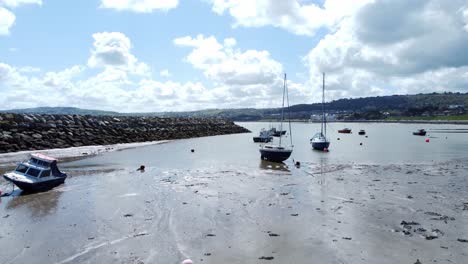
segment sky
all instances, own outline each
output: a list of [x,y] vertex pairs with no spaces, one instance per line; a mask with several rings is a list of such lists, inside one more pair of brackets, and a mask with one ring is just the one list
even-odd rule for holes
[[124,112],[186,111],[214,108],[281,107],[283,76],[286,72],[291,104],[315,103],[321,101],[322,72],[326,73],[326,101],[343,98],[439,92],[468,92],[468,0],[205,0],[98,0],[76,1],[52,0],[0,0],[0,110],[46,106],[66,106]]

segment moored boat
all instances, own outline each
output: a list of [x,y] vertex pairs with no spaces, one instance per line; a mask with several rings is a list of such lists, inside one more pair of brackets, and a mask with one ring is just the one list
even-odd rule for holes
[[329,146],[330,146],[330,142],[326,137],[326,128],[325,105],[325,73],[323,73],[323,77],[322,96],[322,115],[321,130],[320,132],[315,134],[310,140],[313,149],[320,150],[328,150]]
[[345,129],[338,130],[338,133],[350,134],[351,133],[351,129],[347,128],[343,128]]
[[[283,96],[281,115],[281,120],[279,132],[280,130],[279,136],[279,145],[272,144],[262,145],[259,150],[261,155],[261,159],[270,161],[275,162],[282,162],[286,160],[291,156],[293,149],[292,143],[291,126],[290,119],[289,122],[289,129],[291,144],[290,146],[282,146],[282,138],[285,133],[286,132],[282,133],[283,129],[284,112],[285,104],[284,106],[285,96],[288,98],[287,94],[286,75],[285,73],[284,77]],[[287,100],[288,112],[289,110],[289,100]]]
[[265,130],[266,129],[262,129],[259,134],[259,136],[253,137],[253,141],[257,143],[265,143],[270,142],[274,139],[273,138],[270,134],[270,132]]
[[3,176],[7,181],[11,182],[24,191],[33,192],[51,189],[63,183],[68,176],[60,171],[57,166],[57,159],[40,154],[32,154],[28,161],[19,163],[14,171],[4,174]]
[[274,127],[269,130],[271,131],[269,131],[272,136],[276,137],[280,137],[281,135],[285,135],[287,131],[285,130],[278,130]]
[[361,130],[357,133],[360,135],[365,135],[366,134],[365,130]]
[[427,131],[424,130],[426,129],[419,129],[418,131],[414,132],[413,131],[413,135],[424,136],[426,135]]

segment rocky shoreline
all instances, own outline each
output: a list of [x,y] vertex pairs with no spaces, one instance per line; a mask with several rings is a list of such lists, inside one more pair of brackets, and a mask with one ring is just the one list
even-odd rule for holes
[[5,153],[29,150],[40,150],[45,149],[118,144],[189,138],[249,132],[249,130],[235,124],[234,122],[220,119],[139,117],[133,116],[125,117],[78,115],[56,115],[1,113],[0,118],[0,153]]

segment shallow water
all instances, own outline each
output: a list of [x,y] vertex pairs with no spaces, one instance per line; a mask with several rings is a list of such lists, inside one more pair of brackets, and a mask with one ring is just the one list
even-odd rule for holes
[[[426,137],[417,137],[410,134],[422,125],[378,124],[346,124],[355,133],[360,129],[367,130],[368,138],[355,134],[347,135],[335,133],[344,124],[331,124],[328,129],[332,144],[328,153],[312,151],[307,141],[320,125],[295,123],[293,127],[294,150],[293,158],[301,162],[300,169],[293,166],[292,159],[281,165],[259,160],[258,144],[252,142],[253,133],[182,140],[163,144],[119,151],[61,164],[70,176],[64,185],[45,193],[22,195],[18,190],[11,196],[0,199],[0,263],[178,263],[185,258],[191,258],[197,263],[414,263],[418,258],[423,263],[461,263],[468,258],[468,245],[456,239],[468,239],[468,181],[466,177],[468,150],[468,134],[430,134]],[[411,231],[405,236],[402,221],[414,221],[427,231]],[[255,133],[269,123],[241,123]],[[434,128],[457,128],[461,126],[439,125],[423,125],[427,130]],[[147,170],[142,173],[135,171],[143,163]],[[430,241],[430,235],[438,235]]]

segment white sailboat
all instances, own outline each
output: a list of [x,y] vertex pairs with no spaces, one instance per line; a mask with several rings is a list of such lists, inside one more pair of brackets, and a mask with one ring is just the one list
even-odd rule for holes
[[321,130],[320,132],[315,134],[310,141],[311,144],[313,149],[320,150],[328,150],[330,143],[326,136],[326,126],[325,105],[325,92],[324,94],[325,88],[325,73],[323,73],[323,77],[322,98],[322,115]]

